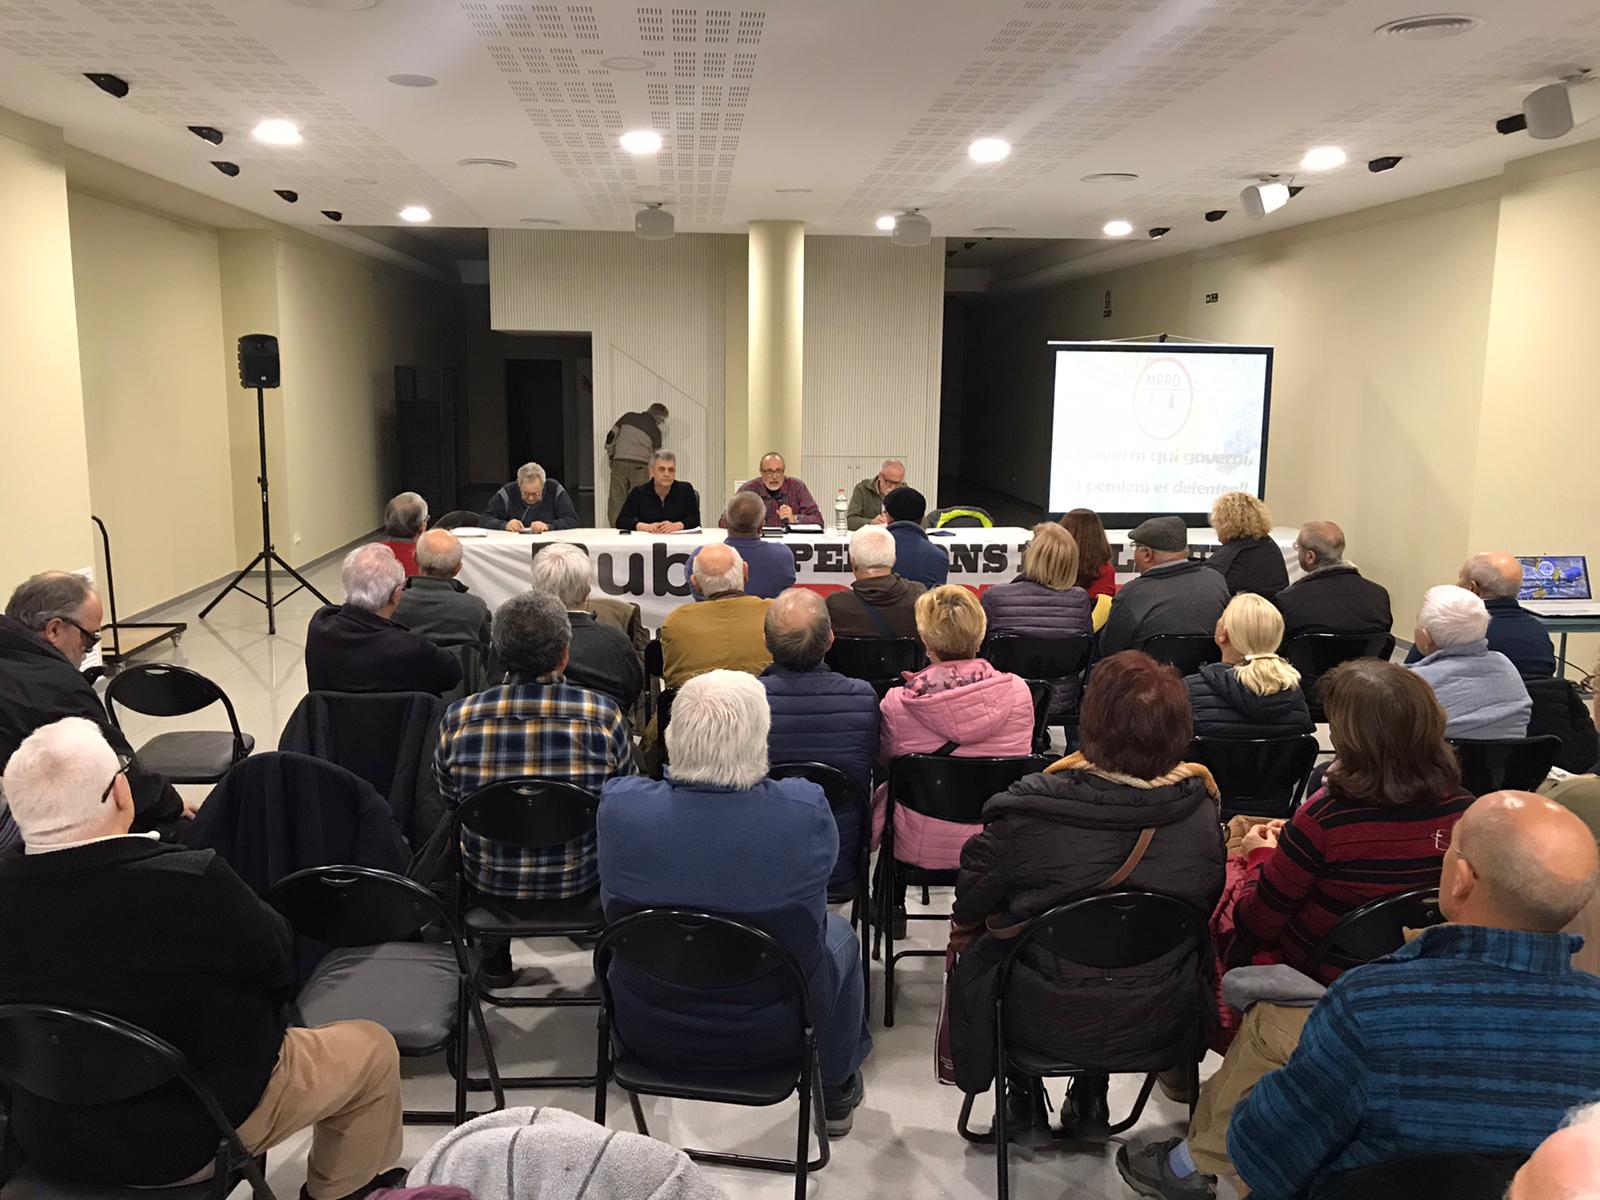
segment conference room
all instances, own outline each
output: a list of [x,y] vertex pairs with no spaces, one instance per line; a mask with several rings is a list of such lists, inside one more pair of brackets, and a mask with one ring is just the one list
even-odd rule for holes
[[1600,441],[1600,387],[1585,350],[1600,314],[1600,8],[1583,0],[1480,0],[1456,13],[1388,0],[744,0],[736,6],[457,0],[28,0],[0,5],[0,597],[0,1197],[684,1196],[1580,1198],[1600,1179],[1600,940],[1596,878],[1600,528],[1586,499]]

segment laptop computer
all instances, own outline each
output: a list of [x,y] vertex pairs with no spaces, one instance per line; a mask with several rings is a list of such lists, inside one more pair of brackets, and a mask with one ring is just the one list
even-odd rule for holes
[[1585,555],[1538,555],[1518,557],[1523,569],[1523,581],[1518,598],[1524,607],[1538,615],[1553,617],[1584,616],[1600,616],[1600,602],[1594,598]]

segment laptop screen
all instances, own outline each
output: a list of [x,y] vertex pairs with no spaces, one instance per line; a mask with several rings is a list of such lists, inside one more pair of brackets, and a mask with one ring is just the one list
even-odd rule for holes
[[1585,557],[1580,555],[1570,556],[1519,556],[1523,571],[1523,581],[1519,596],[1519,600],[1591,600],[1591,589]]

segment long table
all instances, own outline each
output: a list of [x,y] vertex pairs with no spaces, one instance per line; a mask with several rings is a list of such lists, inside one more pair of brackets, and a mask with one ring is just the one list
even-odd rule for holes
[[[582,544],[589,552],[593,570],[592,592],[639,604],[645,625],[655,629],[674,607],[692,601],[686,568],[691,554],[700,547],[725,538],[718,528],[690,534],[651,535],[604,529],[574,529],[534,535],[493,531],[463,538],[464,558],[460,581],[493,608],[529,587],[531,559],[548,543],[560,541]],[[1012,580],[1020,569],[1021,552],[1031,538],[1031,531],[1019,527],[961,528],[933,534],[933,541],[947,550],[951,562],[949,582],[980,588]],[[795,555],[798,584],[826,593],[851,584],[847,533],[823,532],[784,535],[780,540]],[[1133,568],[1125,531],[1108,531],[1119,580],[1133,578]],[[1292,577],[1296,574],[1292,546],[1296,530],[1274,530],[1273,537],[1284,549]],[[1190,545],[1197,557],[1204,557],[1218,547],[1208,530],[1193,530],[1200,539]]]

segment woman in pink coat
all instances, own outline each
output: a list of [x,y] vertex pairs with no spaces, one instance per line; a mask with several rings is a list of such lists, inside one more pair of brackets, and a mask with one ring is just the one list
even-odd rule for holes
[[[1027,682],[977,657],[987,626],[984,610],[972,591],[956,585],[942,585],[920,595],[915,604],[916,625],[931,665],[906,679],[904,686],[891,688],[881,703],[879,763],[887,764],[901,755],[933,753],[953,744],[948,752],[958,757],[1023,756],[1032,753],[1033,701]],[[958,870],[962,846],[983,828],[981,824],[956,824],[897,807],[895,813],[895,856],[899,861],[928,869]],[[880,787],[874,799],[873,846],[877,845],[883,830],[887,788]]]

